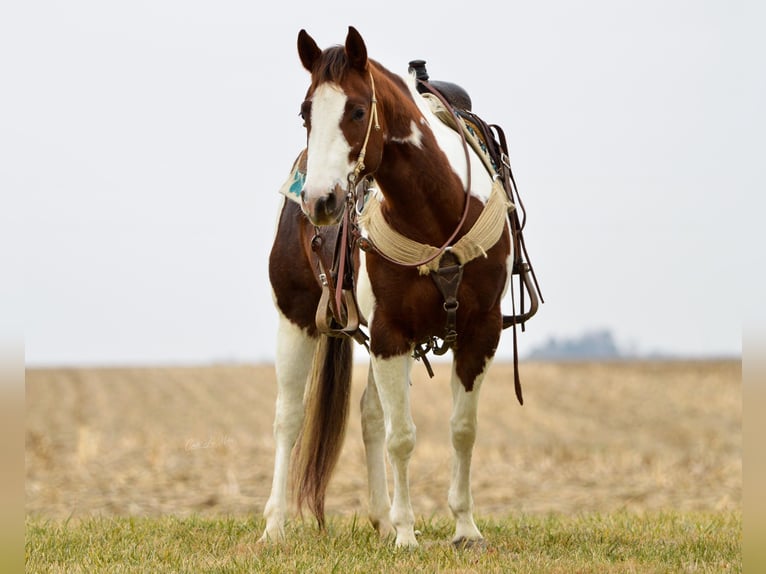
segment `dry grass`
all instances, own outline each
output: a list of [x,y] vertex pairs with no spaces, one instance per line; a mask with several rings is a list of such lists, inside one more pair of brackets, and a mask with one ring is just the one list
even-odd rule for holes
[[[667,509],[711,512],[740,510],[742,497],[741,366],[739,361],[700,362],[524,364],[522,374],[526,405],[520,408],[514,399],[511,366],[498,364],[492,368],[482,392],[479,435],[474,456],[474,495],[477,515],[612,512],[620,510],[643,512]],[[26,381],[26,504],[28,515],[57,519],[88,516],[237,515],[260,513],[269,493],[273,447],[271,434],[275,389],[272,366],[220,366],[207,368],[29,369]],[[450,406],[446,364],[438,364],[436,378],[430,381],[421,365],[414,367],[412,395],[419,440],[411,466],[411,488],[417,516],[445,515],[450,461],[448,426]],[[328,494],[327,509],[329,515],[366,514],[366,484],[358,407],[366,369],[356,368],[351,421],[344,451]]]

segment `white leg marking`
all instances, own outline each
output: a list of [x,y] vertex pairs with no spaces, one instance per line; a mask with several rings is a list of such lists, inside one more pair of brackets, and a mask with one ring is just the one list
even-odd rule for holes
[[370,326],[373,320],[373,315],[376,304],[375,298],[373,293],[369,276],[366,267],[366,256],[365,252],[360,250],[360,264],[359,275],[357,283],[357,299],[360,311],[367,320]]
[[416,429],[410,412],[409,393],[409,374],[411,363],[409,354],[385,359],[371,357],[371,364],[384,416],[386,444],[392,468],[394,483],[393,504],[391,510],[391,522],[396,531],[396,546],[413,547],[418,545],[414,531],[414,515],[409,495],[408,464],[416,441]]
[[385,455],[385,429],[383,412],[377,388],[375,384],[371,366],[367,385],[361,400],[362,429],[366,455],[369,493],[369,519],[382,538],[394,533],[390,518],[391,505],[388,490]]
[[450,421],[451,438],[453,449],[453,467],[448,499],[449,506],[456,520],[456,528],[452,543],[480,540],[482,536],[473,519],[473,503],[471,491],[471,466],[472,452],[476,437],[478,400],[481,384],[491,362],[491,358],[485,366],[484,371],[475,379],[472,392],[468,393],[458,377],[453,363],[451,382],[453,401],[453,409]]
[[309,337],[307,333],[280,314],[277,342],[276,371],[278,390],[275,413],[274,432],[276,448],[273,479],[271,493],[264,509],[264,515],[267,521],[261,540],[284,541],[284,527],[287,511],[287,482],[291,452],[302,424],[304,416],[303,396],[317,341]]

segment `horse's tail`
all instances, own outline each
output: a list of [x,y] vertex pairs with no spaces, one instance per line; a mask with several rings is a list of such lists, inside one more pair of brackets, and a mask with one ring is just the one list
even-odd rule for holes
[[293,482],[299,510],[306,504],[317,518],[320,529],[325,527],[324,504],[327,485],[339,457],[344,439],[350,400],[352,365],[352,343],[349,337],[329,337],[322,334],[315,353],[309,386],[305,400],[306,413],[302,430],[293,454]]

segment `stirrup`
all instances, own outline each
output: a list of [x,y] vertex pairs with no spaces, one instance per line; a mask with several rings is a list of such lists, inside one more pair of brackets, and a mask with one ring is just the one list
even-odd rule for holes
[[519,275],[522,283],[521,287],[525,288],[530,297],[530,307],[529,311],[513,315],[503,315],[502,327],[505,329],[517,324],[523,324],[536,314],[539,306],[539,300],[537,292],[530,277],[530,266],[524,261],[520,272],[514,273]]
[[315,316],[316,325],[319,331],[324,334],[335,336],[342,334],[352,336],[359,330],[359,315],[352,291],[347,289],[342,290],[341,308],[337,310],[334,307],[334,300],[328,285],[322,286],[322,292]]

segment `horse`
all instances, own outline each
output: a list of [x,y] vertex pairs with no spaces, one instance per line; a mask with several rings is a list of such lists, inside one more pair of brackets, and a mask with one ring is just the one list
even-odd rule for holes
[[[300,62],[310,74],[310,84],[299,112],[307,132],[307,147],[296,163],[299,200],[283,200],[269,262],[269,274],[278,318],[275,367],[278,388],[274,424],[275,456],[271,493],[264,508],[265,528],[260,541],[284,541],[287,515],[288,471],[292,469],[298,508],[308,505],[323,529],[325,491],[342,446],[349,407],[354,339],[368,347],[370,367],[360,406],[367,468],[370,521],[381,537],[395,537],[396,547],[418,547],[407,469],[417,439],[410,406],[410,371],[423,343],[443,338],[452,352],[450,432],[454,458],[447,502],[455,521],[454,545],[479,543],[484,539],[474,519],[470,464],[477,431],[477,411],[482,383],[493,360],[504,324],[500,306],[509,281],[514,249],[507,217],[509,200],[494,200],[497,182],[476,150],[465,144],[465,137],[437,117],[434,106],[418,91],[414,74],[396,75],[368,56],[366,44],[356,28],[349,27],[345,43],[322,50],[305,30],[299,32],[297,45]],[[424,255],[398,256],[392,241],[423,248]],[[492,227],[493,239],[486,241],[468,235],[475,226]],[[389,497],[386,458],[393,474],[393,497]],[[485,216],[491,203],[501,206],[494,217]],[[342,269],[330,269],[332,257]],[[370,334],[359,336],[365,324]]]

